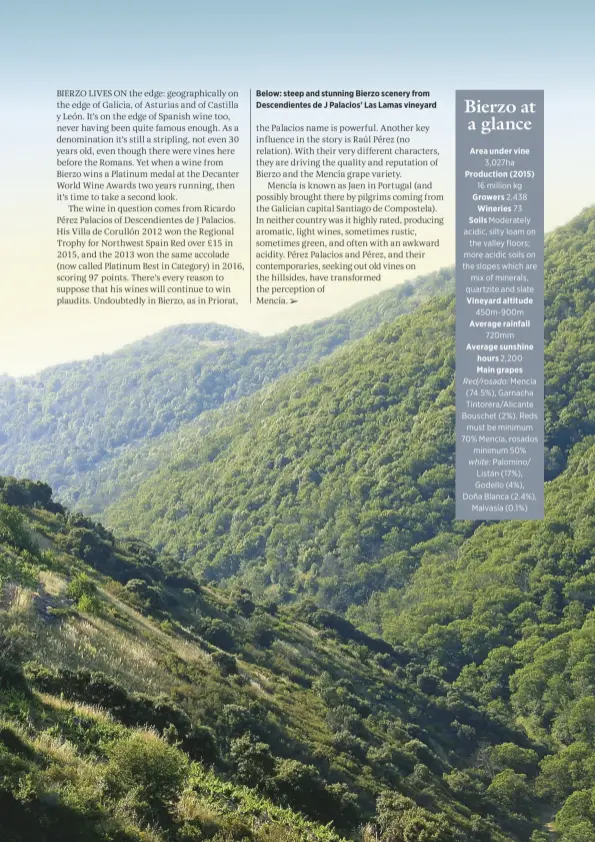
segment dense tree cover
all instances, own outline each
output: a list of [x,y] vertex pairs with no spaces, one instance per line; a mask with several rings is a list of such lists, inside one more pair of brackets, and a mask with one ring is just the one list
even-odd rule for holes
[[406,283],[355,306],[339,315],[268,338],[215,325],[188,325],[171,328],[112,354],[48,369],[35,376],[17,379],[0,378],[0,472],[38,478],[50,483],[63,500],[95,511],[117,496],[127,470],[138,481],[138,474],[154,465],[161,457],[153,452],[161,438],[207,411],[252,393],[286,373],[316,362],[347,342],[361,337],[377,326],[413,309],[429,295],[452,286],[452,272],[445,270],[411,283]]
[[245,587],[228,590],[206,586],[140,541],[120,540],[94,520],[57,508],[50,495],[31,495],[32,482],[0,479],[27,503],[0,507],[0,802],[3,838],[15,842],[43,838],[48,842],[179,842],[183,840],[340,842],[341,836],[362,840],[425,840],[436,842],[505,842],[526,837],[541,824],[541,800],[535,789],[536,767],[546,748],[448,685],[429,661],[361,631],[342,618],[314,605],[282,606],[257,600]]
[[[143,533],[154,544],[169,550],[213,580],[239,578],[257,592],[268,590],[278,599],[305,593],[338,610],[366,602],[373,593],[404,586],[424,555],[458,546],[474,526],[454,522],[454,300],[440,295],[422,306],[306,371],[289,377],[237,404],[233,412],[221,413],[208,434],[189,435],[150,479],[107,511],[108,521],[122,530]],[[546,434],[548,478],[559,474],[573,445],[595,431],[595,367],[594,247],[595,208],[548,237],[546,252],[547,343],[546,360]]]

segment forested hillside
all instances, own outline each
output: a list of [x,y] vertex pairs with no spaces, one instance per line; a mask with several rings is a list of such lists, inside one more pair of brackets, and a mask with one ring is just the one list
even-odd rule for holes
[[[274,378],[254,394],[178,421],[151,439],[140,431],[137,449],[97,461],[98,473],[129,492],[108,510],[110,529],[55,502],[46,483],[0,477],[0,828],[8,842],[178,842],[209,839],[222,842],[594,842],[595,832],[595,207],[547,237],[546,249],[546,516],[542,522],[454,522],[454,301],[440,293],[386,324],[374,298],[359,311],[362,324],[383,326],[297,373],[276,357]],[[158,365],[159,343],[170,343],[174,357],[199,343],[200,353],[234,355],[253,338],[182,332],[146,341]],[[312,351],[298,343],[299,369]]]
[[247,589],[222,590],[202,583],[139,540],[119,540],[94,521],[61,508],[45,484],[0,477],[0,784],[1,838],[7,842],[171,842],[212,839],[221,842],[339,842],[343,838],[413,842],[502,842],[524,839],[543,826],[546,801],[536,796],[543,777],[538,768],[554,762],[543,739],[530,739],[498,710],[493,715],[463,689],[446,684],[437,665],[360,631],[345,620],[312,604],[291,607],[255,600]]
[[[440,296],[307,372],[284,379],[266,392],[242,402],[232,418],[221,418],[211,433],[192,442],[128,500],[113,508],[112,522],[143,532],[208,578],[247,584],[258,594],[310,606],[309,598],[345,614],[355,628],[416,653],[428,667],[419,684],[449,698],[453,692],[506,727],[521,728],[525,740],[546,750],[546,756],[530,761],[522,740],[502,750],[510,762],[486,785],[478,764],[449,778],[465,799],[496,792],[511,813],[542,819],[542,829],[520,831],[520,838],[541,842],[554,836],[562,842],[591,842],[595,837],[595,677],[594,665],[595,565],[595,209],[591,209],[548,238],[546,252],[546,512],[545,521],[486,524],[453,522],[454,395],[453,390],[453,298]],[[460,751],[468,734],[481,739],[481,726],[461,731]]]
[[323,358],[342,345],[363,336],[382,323],[411,310],[434,293],[452,288],[452,271],[445,270],[373,297],[333,317],[268,338],[214,325],[188,325],[171,328],[113,354],[47,369],[36,376],[18,379],[0,378],[0,471],[50,482],[63,499],[87,510],[97,510],[120,494],[121,475],[137,477],[155,464],[153,451],[162,437],[207,411],[252,393],[290,371],[301,369]]
[[[452,296],[439,296],[323,362],[243,401],[232,415],[221,413],[215,428],[207,435],[188,436],[172,456],[150,479],[107,511],[108,522],[125,531],[138,532],[187,561],[211,580],[238,578],[259,593],[268,590],[278,599],[305,593],[338,610],[366,602],[374,593],[404,586],[424,555],[459,545],[476,525],[454,522],[454,302]],[[548,238],[546,252],[546,414],[547,476],[552,479],[563,470],[573,445],[595,432],[595,259],[595,209],[591,209]]]

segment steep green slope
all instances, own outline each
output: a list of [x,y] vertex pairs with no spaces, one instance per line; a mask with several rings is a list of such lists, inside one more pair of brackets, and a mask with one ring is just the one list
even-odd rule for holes
[[[13,842],[44,838],[45,842],[228,840],[338,842],[338,834],[356,839],[498,842],[526,839],[541,822],[542,805],[532,785],[544,744],[527,739],[519,728],[469,702],[422,659],[361,632],[338,616],[305,604],[299,610],[255,601],[247,590],[226,591],[200,584],[138,540],[119,541],[101,526],[54,503],[48,486],[0,477],[0,800],[3,839]],[[498,775],[524,769],[524,800],[509,806],[499,787]],[[467,792],[465,775],[475,783]]]
[[458,549],[445,547],[424,555],[408,586],[375,595],[366,606],[350,610],[350,619],[369,632],[382,632],[389,641],[409,645],[439,663],[439,670],[462,694],[504,721],[521,723],[528,734],[546,744],[552,754],[542,762],[534,790],[553,805],[563,806],[555,819],[563,841],[595,839],[595,813],[592,808],[595,786],[595,436],[575,445],[566,471],[546,487],[546,518],[541,522],[521,522],[484,525]]
[[[158,547],[165,547],[214,580],[238,577],[259,593],[266,589],[281,597],[305,593],[338,610],[366,601],[374,592],[403,586],[425,553],[460,543],[473,526],[454,522],[454,305],[452,297],[438,297],[337,354],[330,360],[284,380],[239,404],[232,416],[215,413],[209,435],[187,436],[167,463],[129,497],[107,510],[108,522],[125,531],[140,532]],[[546,246],[546,416],[547,478],[562,471],[572,445],[595,431],[595,260],[595,209],[591,209],[549,237]]]
[[[111,355],[49,369],[34,377],[0,379],[0,470],[50,482],[64,499],[94,511],[108,499],[119,495],[120,458],[126,465],[138,447],[148,444],[149,448],[163,436],[211,409],[252,393],[284,374],[315,362],[350,340],[360,338],[380,324],[415,308],[418,303],[434,293],[452,287],[452,273],[445,270],[380,294],[336,316],[271,337],[262,337],[214,325],[188,325],[169,329]],[[136,462],[146,462],[142,454]]]

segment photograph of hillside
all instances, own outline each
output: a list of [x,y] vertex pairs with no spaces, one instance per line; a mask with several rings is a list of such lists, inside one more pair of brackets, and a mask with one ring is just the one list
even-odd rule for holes
[[454,521],[454,276],[450,269],[385,292],[331,318],[267,338],[215,325],[185,325],[164,331],[113,354],[48,369],[31,378],[0,377],[0,836],[7,842],[187,842],[340,842],[595,842],[595,206],[545,237],[545,517],[543,521]]

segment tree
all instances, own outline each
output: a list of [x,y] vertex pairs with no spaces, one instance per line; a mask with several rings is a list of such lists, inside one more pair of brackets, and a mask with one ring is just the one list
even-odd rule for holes
[[487,794],[503,808],[512,812],[524,815],[529,814],[531,809],[531,792],[526,782],[526,776],[518,774],[509,769],[505,769],[496,776],[487,788]]

